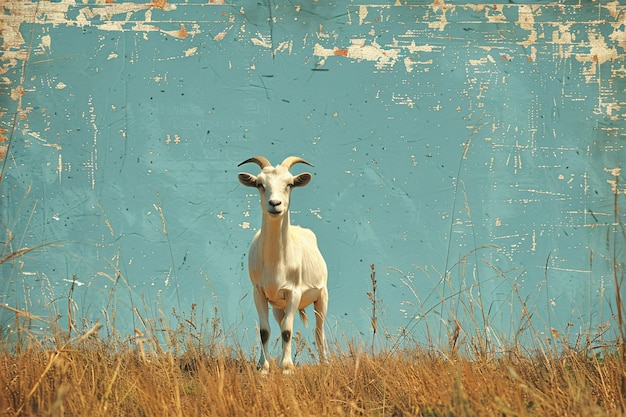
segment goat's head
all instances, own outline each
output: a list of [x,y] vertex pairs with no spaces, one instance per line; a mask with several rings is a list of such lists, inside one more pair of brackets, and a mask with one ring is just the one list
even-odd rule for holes
[[301,158],[293,156],[288,157],[280,164],[275,167],[264,157],[260,156],[255,156],[239,164],[238,166],[248,163],[253,162],[259,165],[262,170],[257,176],[247,173],[238,173],[238,179],[243,185],[258,188],[261,198],[261,205],[264,211],[272,217],[279,217],[288,212],[291,189],[295,187],[305,186],[311,181],[311,174],[307,172],[294,176],[289,171],[292,165],[299,163],[303,163],[312,167],[313,165]]

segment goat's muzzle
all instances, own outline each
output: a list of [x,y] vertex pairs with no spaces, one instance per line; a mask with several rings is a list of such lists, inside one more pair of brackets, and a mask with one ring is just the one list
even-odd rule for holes
[[267,207],[267,212],[271,215],[276,216],[282,214],[284,210],[283,211],[284,206],[281,200],[274,199],[270,199],[268,202]]

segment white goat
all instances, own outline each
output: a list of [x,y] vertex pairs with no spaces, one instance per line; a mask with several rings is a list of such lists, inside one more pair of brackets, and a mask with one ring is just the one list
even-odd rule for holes
[[268,354],[268,344],[270,333],[268,314],[268,302],[273,306],[273,315],[281,327],[282,345],[282,356],[278,364],[286,374],[293,368],[291,353],[292,332],[295,313],[299,310],[303,321],[307,326],[308,322],[303,309],[313,302],[316,316],[315,338],[320,361],[324,362],[326,358],[324,327],[328,301],[327,280],[327,266],[318,248],[315,234],[311,230],[290,224],[289,215],[290,196],[292,188],[307,185],[311,179],[311,173],[304,173],[294,176],[288,171],[293,164],[302,163],[313,166],[302,158],[291,156],[275,167],[263,156],[255,156],[239,164],[238,166],[252,162],[258,164],[262,170],[257,176],[246,173],[238,173],[238,179],[243,185],[257,188],[260,194],[261,206],[263,210],[261,229],[255,234],[250,248],[248,262],[250,278],[254,287],[254,301],[258,313],[262,348],[258,369],[267,373],[269,369]]

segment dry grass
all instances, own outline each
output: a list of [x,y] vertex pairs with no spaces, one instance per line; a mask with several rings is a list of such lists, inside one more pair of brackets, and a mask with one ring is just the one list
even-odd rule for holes
[[269,376],[258,373],[252,363],[239,350],[221,350],[212,342],[208,344],[190,343],[186,352],[175,354],[144,343],[111,343],[98,339],[94,328],[55,349],[46,349],[42,344],[34,343],[15,353],[4,347],[0,355],[0,414],[7,416],[232,416],[236,415],[277,416],[365,415],[370,416],[412,415],[429,416],[458,416],[535,415],[539,416],[592,415],[623,415],[626,409],[623,381],[626,370],[616,348],[594,355],[571,351],[560,355],[521,355],[515,352],[493,359],[466,359],[457,354],[449,356],[444,352],[416,347],[391,354],[371,354],[349,347],[345,352],[336,353],[331,363],[320,365],[303,365],[290,375],[284,375],[273,365]]

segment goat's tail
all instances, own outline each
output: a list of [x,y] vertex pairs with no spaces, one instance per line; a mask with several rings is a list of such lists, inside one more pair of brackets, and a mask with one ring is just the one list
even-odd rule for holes
[[302,310],[299,310],[300,316],[301,319],[304,325],[304,326],[308,328],[309,324],[308,316],[307,315],[304,309],[300,309]]

